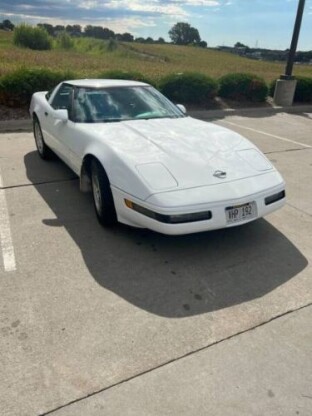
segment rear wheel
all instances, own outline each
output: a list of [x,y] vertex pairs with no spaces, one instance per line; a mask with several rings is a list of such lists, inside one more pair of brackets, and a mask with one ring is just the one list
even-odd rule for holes
[[38,119],[35,115],[33,121],[33,129],[36,146],[39,154],[41,158],[47,160],[47,159],[51,159],[54,155],[50,148],[46,145],[43,136],[40,124]]
[[104,169],[100,163],[97,160],[93,159],[91,163],[91,179],[94,205],[96,214],[99,221],[102,225],[107,227],[116,224],[117,220],[117,217],[112,194],[110,184],[108,178]]

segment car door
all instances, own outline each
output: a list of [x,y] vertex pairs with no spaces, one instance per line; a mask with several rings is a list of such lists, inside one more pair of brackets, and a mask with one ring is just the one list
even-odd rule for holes
[[79,105],[77,107],[77,96],[81,95],[84,96],[85,88],[80,88],[67,84],[63,84],[50,103],[54,110],[63,109],[68,109],[68,119],[66,122],[51,118],[51,124],[50,131],[52,132],[54,145],[57,153],[71,168],[75,172],[79,175],[83,156],[86,145],[89,140],[88,135],[82,133],[79,128],[80,124],[84,122],[86,117]]
[[[69,147],[68,146],[68,138],[75,134],[75,124],[72,118],[72,105],[74,86],[64,83],[63,83],[52,99],[50,104],[51,106],[51,111],[46,114],[46,126],[48,131],[50,142],[50,146],[55,153],[57,154],[74,170],[74,166],[72,166],[72,160]],[[68,120],[65,122],[57,118],[57,114],[53,111],[61,109],[66,109],[68,112]]]

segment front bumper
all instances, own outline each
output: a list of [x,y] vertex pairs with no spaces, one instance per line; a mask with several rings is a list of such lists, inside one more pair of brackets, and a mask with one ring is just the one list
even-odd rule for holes
[[[241,225],[255,220],[264,216],[282,207],[285,203],[285,198],[276,201],[267,205],[265,201],[269,197],[285,190],[285,185],[281,178],[279,183],[253,193],[248,192],[248,187],[245,183],[249,181],[245,179],[234,183],[217,185],[218,193],[213,192],[214,200],[212,200],[211,186],[158,194],[157,198],[153,196],[149,197],[146,201],[142,201],[129,195],[124,192],[117,189],[112,188],[118,220],[118,221],[135,227],[146,228],[163,234],[174,235],[187,234]],[[127,207],[125,203],[125,199],[130,200],[139,205],[149,210],[164,216],[177,215],[208,211],[212,214],[210,219],[206,220],[175,224],[166,223],[158,221],[143,214]],[[257,206],[257,217],[229,224],[226,218],[226,208],[249,203],[254,201]],[[244,195],[237,198],[239,192]],[[164,206],[160,204],[161,200],[164,200]],[[233,198],[228,198],[231,194]],[[223,195],[227,197],[222,199]]]
[[[146,228],[163,234],[174,235],[188,234],[241,225],[253,221],[266,215],[282,207],[286,203],[284,198],[269,205],[265,205],[265,198],[277,192],[284,191],[283,187],[269,191],[259,195],[250,196],[244,200],[234,200],[228,203],[220,205],[207,204],[206,206],[184,208],[184,211],[170,210],[163,209],[162,212],[165,215],[177,215],[182,213],[199,212],[203,210],[207,210],[211,211],[212,215],[211,219],[207,220],[191,222],[179,224],[170,224],[161,222],[148,217],[127,207],[124,202],[124,198],[134,198],[118,191],[113,193],[119,222],[132,226],[142,228]],[[250,220],[227,224],[225,210],[228,206],[234,206],[254,201],[257,205],[257,217]],[[144,204],[145,207],[151,210],[159,212],[159,208]],[[142,205],[142,201],[138,202]]]

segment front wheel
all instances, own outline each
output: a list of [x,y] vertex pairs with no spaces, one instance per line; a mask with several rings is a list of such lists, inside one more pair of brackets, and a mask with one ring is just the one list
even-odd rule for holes
[[105,171],[101,164],[97,160],[92,160],[91,167],[91,179],[94,205],[97,217],[100,223],[104,226],[108,227],[114,225],[117,221],[117,217],[112,194],[109,181]]
[[51,159],[53,157],[53,153],[50,148],[46,145],[44,140],[40,124],[38,119],[35,115],[33,121],[33,129],[36,146],[39,154],[41,158],[47,160],[47,159]]

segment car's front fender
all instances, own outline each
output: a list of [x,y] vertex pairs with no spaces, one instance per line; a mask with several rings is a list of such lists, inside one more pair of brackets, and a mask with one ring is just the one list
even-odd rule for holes
[[116,188],[121,190],[142,200],[146,199],[152,193],[148,186],[139,175],[136,169],[129,165],[126,160],[124,160],[108,146],[107,146],[102,143],[91,143],[85,150],[80,169],[80,189],[85,192],[90,191],[90,162],[93,157],[98,160],[104,168],[111,185]]

